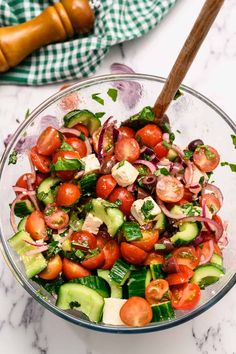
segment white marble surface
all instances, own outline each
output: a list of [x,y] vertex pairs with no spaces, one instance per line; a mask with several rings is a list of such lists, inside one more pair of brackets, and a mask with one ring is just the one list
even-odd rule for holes
[[[236,354],[236,286],[219,303],[205,313],[191,321],[172,329],[161,332],[135,336],[102,334],[77,327],[57,317],[45,310],[28,295],[15,280],[3,260],[0,258],[0,353],[5,354],[61,354],[67,352],[83,354],[133,353],[140,354],[144,352],[168,354],[176,353],[187,354],[213,354]],[[184,82],[212,99],[236,121],[235,89],[236,75],[236,0],[226,0],[225,4],[192,67]],[[138,72],[166,76],[203,3],[203,0],[179,0],[178,4],[159,26],[146,36],[135,41],[123,45],[124,57],[122,57],[120,47],[115,47],[109,54],[96,74],[101,74],[109,72],[109,65],[113,62],[123,62],[131,66]],[[9,86],[0,86],[0,151],[3,146],[2,140],[7,134],[14,131],[18,125],[17,120],[22,121],[27,108],[31,110],[46,98],[57,90],[59,85],[53,85],[37,88]]]

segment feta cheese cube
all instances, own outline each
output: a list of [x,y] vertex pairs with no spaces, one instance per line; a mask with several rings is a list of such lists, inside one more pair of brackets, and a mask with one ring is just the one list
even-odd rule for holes
[[124,324],[120,317],[120,311],[121,307],[125,304],[127,300],[126,299],[110,298],[104,298],[104,302],[103,315],[103,323],[113,325],[124,325]]
[[130,185],[135,182],[139,174],[137,170],[132,164],[127,161],[119,161],[112,169],[112,175],[113,177],[120,186],[125,187]]
[[102,220],[95,216],[90,213],[89,212],[86,216],[84,223],[82,227],[83,232],[84,231],[87,231],[91,233],[96,235],[98,233],[99,229],[103,222]]
[[85,174],[90,173],[96,171],[100,169],[100,165],[99,161],[96,156],[95,154],[90,154],[80,160],[83,161],[85,165]]
[[155,220],[157,219],[157,215],[161,213],[161,210],[157,204],[153,199],[152,197],[147,197],[143,199],[139,199],[134,202],[131,207],[131,213],[133,217],[137,220],[140,225],[144,225],[150,221]]

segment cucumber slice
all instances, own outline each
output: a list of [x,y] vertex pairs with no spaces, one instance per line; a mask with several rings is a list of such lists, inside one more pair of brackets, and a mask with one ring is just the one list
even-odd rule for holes
[[82,277],[74,279],[69,281],[69,283],[73,283],[80,284],[84,285],[98,292],[102,297],[107,298],[110,296],[110,288],[107,282],[102,278],[98,276],[84,276],[86,277]]
[[43,255],[41,253],[29,256],[26,256],[25,253],[31,250],[37,249],[36,248],[36,247],[29,244],[23,241],[25,240],[29,242],[34,242],[34,241],[27,232],[23,231],[18,231],[15,235],[11,237],[8,241],[10,245],[16,252],[21,258],[24,264],[26,272],[27,278],[31,278],[38,274],[44,269],[47,267],[47,262]]
[[82,195],[86,194],[90,194],[95,191],[96,184],[97,180],[97,174],[93,173],[89,174],[88,174],[81,178],[80,182],[80,186]]
[[177,205],[175,205],[171,208],[170,212],[173,214],[182,215],[183,214],[183,210],[182,210],[181,206]]
[[109,285],[111,290],[111,295],[109,295],[113,298],[122,298],[122,287],[120,286],[111,279],[110,275],[110,271],[108,270],[98,269],[97,272],[98,276],[106,280]]
[[131,266],[121,259],[118,259],[113,266],[110,272],[110,278],[115,282],[121,286],[124,285],[124,284],[129,277],[131,273]]
[[168,159],[171,161],[174,161],[178,156],[177,152],[174,150],[170,148],[166,157]]
[[64,123],[65,127],[71,128],[77,124],[79,123],[83,124],[88,128],[90,135],[92,135],[94,131],[100,127],[101,125],[101,121],[91,112],[87,110],[73,110],[65,115],[64,118]]
[[218,281],[224,274],[224,272],[222,268],[216,265],[210,264],[205,264],[207,265],[202,265],[196,268],[190,282],[198,284],[201,289],[204,289],[206,285],[207,286],[212,284]]
[[170,238],[171,241],[176,247],[187,244],[194,240],[199,233],[199,228],[197,223],[193,222],[185,222],[179,226],[179,231]]
[[26,215],[25,217],[21,219],[17,227],[17,230],[20,231],[25,231],[25,225],[28,217]]
[[148,284],[150,283],[151,279],[151,274],[150,270],[143,267],[143,268],[140,269],[132,272],[128,282],[128,297],[136,296],[145,297],[145,290]]
[[26,200],[22,200],[17,202],[15,205],[14,209],[14,213],[17,217],[22,218],[32,213],[35,209],[31,201],[27,199]]
[[161,213],[157,215],[156,219],[157,221],[154,227],[155,230],[156,228],[159,232],[159,234],[162,234],[165,230],[167,226],[167,218],[164,213]]
[[38,188],[37,193],[37,198],[41,201],[46,205],[50,204],[54,202],[54,195],[52,189],[54,187],[60,182],[60,179],[56,177],[49,177],[44,180],[41,183]]
[[162,264],[155,263],[151,263],[153,264],[150,264],[150,268],[152,279],[161,279],[165,278],[165,274],[162,269]]
[[210,258],[210,263],[213,264],[217,265],[221,267],[223,267],[223,258],[219,255],[215,253],[213,253],[213,255],[211,259]]
[[175,318],[175,313],[170,301],[166,301],[168,302],[158,303],[160,304],[151,305],[151,307],[153,314],[152,322],[157,322],[165,320],[169,320]]
[[60,308],[64,310],[71,309],[75,309],[80,311],[87,315],[90,320],[94,322],[99,322],[102,317],[103,308],[104,304],[104,300],[102,296],[98,294],[98,292],[84,285],[71,283],[68,283],[61,285],[58,294],[56,305]]

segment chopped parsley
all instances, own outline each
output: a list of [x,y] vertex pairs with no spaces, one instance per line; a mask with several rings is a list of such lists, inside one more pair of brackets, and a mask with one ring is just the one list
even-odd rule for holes
[[201,176],[199,180],[199,183],[202,187],[203,185],[205,180],[204,176]]
[[52,241],[49,245],[47,253],[47,258],[51,258],[51,257],[56,255],[57,254],[61,251],[61,247],[59,246],[61,246],[58,241]]
[[175,138],[175,135],[172,131],[169,135],[170,143],[172,144],[174,142]]
[[93,94],[92,95],[92,99],[99,103],[99,104],[104,105],[104,99],[103,99],[100,97],[98,96],[102,93],[95,93]]
[[234,147],[236,148],[236,135],[234,135],[232,134],[231,136]]
[[163,140],[162,143],[162,145],[168,149],[172,148],[171,147],[171,144],[169,143],[165,140]]
[[236,164],[234,164],[226,162],[221,162],[221,166],[229,166],[232,172],[236,172]]
[[193,152],[189,150],[184,150],[184,157],[182,157],[186,160],[188,160],[193,156]]
[[44,213],[47,217],[48,216],[52,215],[55,210],[55,207],[51,206],[52,207],[46,208],[48,209],[44,211]]
[[169,169],[167,169],[163,167],[164,168],[161,168],[159,169],[154,172],[154,175],[158,176],[161,175],[165,175],[166,176],[170,174],[168,170]]
[[176,100],[184,94],[182,93],[184,92],[180,91],[180,89],[178,89],[177,92],[176,92],[174,97],[173,100]]
[[150,200],[146,200],[143,204],[141,208],[141,211],[143,215],[145,220],[152,220],[155,216],[151,214],[151,212],[154,208],[154,205],[152,201]]
[[116,102],[118,94],[118,93],[117,89],[111,88],[107,91],[107,94],[110,98],[111,96],[112,101],[115,102]]
[[179,134],[181,134],[181,131],[177,129],[176,132]]
[[29,117],[30,113],[29,107],[25,113],[24,119],[27,119]]
[[67,143],[63,140],[63,141],[60,147],[60,150],[67,151],[73,151],[74,150],[72,146],[71,145]]
[[187,203],[182,206],[183,211],[186,216],[194,216],[199,215],[201,214],[201,210],[197,209],[199,208],[195,206],[194,207],[192,203]]
[[164,132],[171,134],[169,133],[173,132],[171,130],[170,124],[166,122],[163,124],[163,128]]
[[95,112],[95,117],[99,119],[103,117],[105,114],[105,112],[97,112],[96,114]]
[[152,159],[150,155],[144,153],[142,157],[143,157],[144,160],[151,161],[151,159]]
[[214,153],[211,151],[210,150],[208,146],[206,144],[205,149],[205,155],[208,160],[211,160],[215,158],[215,153]]
[[37,196],[40,201],[44,201],[48,196],[48,193],[43,192],[39,192],[37,195]]
[[123,160],[119,162],[117,168],[117,169],[123,166],[124,166],[125,162],[124,160]]
[[16,164],[18,156],[18,154],[16,150],[12,150],[14,151],[10,154],[9,158],[8,165],[12,164]]

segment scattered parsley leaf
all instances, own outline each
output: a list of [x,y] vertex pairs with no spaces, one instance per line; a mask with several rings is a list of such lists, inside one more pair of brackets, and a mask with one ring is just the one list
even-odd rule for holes
[[234,147],[236,148],[236,135],[234,135],[232,134],[231,136]]
[[60,150],[67,151],[74,151],[73,147],[69,144],[67,143],[63,140],[63,141],[60,147]]
[[99,103],[99,104],[104,105],[104,99],[103,99],[100,97],[98,96],[102,93],[94,93],[96,94],[92,94],[92,99]]
[[174,142],[175,138],[175,135],[172,131],[169,135],[170,143],[172,144]]
[[199,183],[202,187],[204,182],[204,179],[205,181],[204,176],[201,176],[199,180]]
[[118,93],[117,89],[111,88],[107,91],[107,94],[110,98],[111,96],[112,101],[115,102],[116,102],[118,94]]
[[123,166],[124,166],[125,162],[124,160],[123,160],[119,162],[117,168],[119,168]]
[[182,157],[186,160],[188,160],[192,157],[193,153],[192,151],[188,150],[184,150],[184,157]]
[[236,172],[236,164],[234,164],[226,162],[221,162],[221,166],[229,166],[232,172]]
[[150,220],[154,218],[156,216],[152,215],[151,214],[152,209],[153,211],[154,206],[153,202],[150,200],[146,200],[143,204],[141,208],[141,211],[144,216],[145,221],[148,220]]
[[95,117],[99,119],[103,117],[105,114],[105,112],[97,112],[96,114],[95,112]]
[[169,175],[169,171],[165,168],[160,168],[160,170],[159,170],[161,174],[166,176]]
[[51,206],[52,207],[46,208],[48,209],[44,211],[44,213],[47,217],[48,216],[52,215],[55,210],[55,207]]
[[181,131],[177,129],[176,132],[180,134],[181,134]]
[[215,158],[215,153],[214,153],[211,151],[210,150],[208,146],[207,145],[203,146],[205,147],[205,155],[208,160],[211,160]]
[[170,135],[171,131],[170,124],[166,122],[163,124],[163,128],[164,132],[169,133]]
[[9,155],[9,158],[8,165],[12,164],[16,164],[18,156],[18,154],[16,150],[12,150],[14,151]]
[[30,113],[30,112],[29,108],[28,108],[25,114],[24,119],[27,119],[29,117]]
[[52,169],[56,171],[68,171],[75,170],[73,171],[79,170],[83,170],[84,168],[84,163],[80,160],[76,158],[74,159],[67,159],[60,157],[59,157],[54,165],[53,163],[52,165]]
[[206,173],[208,177],[209,180],[212,176],[213,174],[213,171],[209,172],[206,172]]
[[47,252],[47,257],[48,259],[52,257],[53,256],[54,256],[60,252],[61,248],[58,241],[52,241],[49,245]]
[[173,100],[177,100],[179,97],[183,95],[183,92],[179,90],[181,89],[178,89],[177,92],[176,92],[174,97]]
[[162,143],[162,145],[168,149],[172,148],[171,147],[171,144],[169,143],[165,140],[163,140]]

